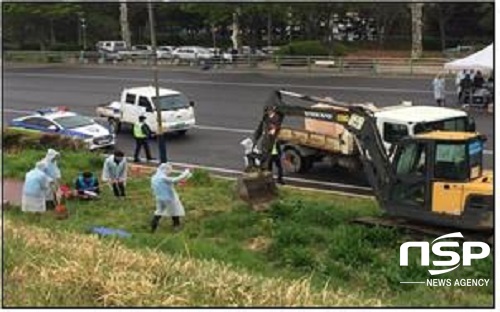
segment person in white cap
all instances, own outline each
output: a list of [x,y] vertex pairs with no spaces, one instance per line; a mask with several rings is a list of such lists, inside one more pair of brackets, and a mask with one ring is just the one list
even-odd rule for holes
[[36,165],[34,169],[31,170],[25,175],[25,179],[22,192],[22,212],[31,212],[40,213],[46,211],[46,199],[47,191],[50,190],[50,184],[54,181],[44,172],[47,168],[45,161],[39,161]]
[[125,189],[127,178],[127,162],[123,152],[119,150],[115,150],[114,154],[109,156],[105,161],[103,166],[102,175],[102,181],[108,183],[111,187],[116,198],[117,196],[122,198],[126,196]]
[[151,187],[156,200],[156,208],[151,224],[151,228],[152,232],[155,232],[162,217],[170,217],[172,218],[174,230],[179,230],[181,225],[179,218],[185,216],[185,210],[174,187],[175,184],[191,177],[191,173],[189,169],[186,169],[183,173],[176,177],[171,177],[172,171],[172,167],[170,163],[164,163],[159,165],[156,172],[151,179]]
[[56,205],[56,193],[60,183],[61,177],[61,172],[58,165],[58,161],[60,157],[60,153],[53,149],[49,149],[45,157],[42,161],[47,165],[44,170],[45,174],[51,178],[53,182],[52,187],[48,189],[46,194],[47,206],[50,209],[54,209]]

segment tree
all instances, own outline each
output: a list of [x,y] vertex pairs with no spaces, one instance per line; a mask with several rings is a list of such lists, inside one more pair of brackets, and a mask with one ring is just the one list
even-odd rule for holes
[[386,42],[388,35],[392,33],[394,28],[397,24],[401,24],[403,19],[407,16],[407,10],[405,4],[399,3],[366,3],[364,4],[360,4],[359,11],[365,16],[369,16],[374,18],[376,23],[377,33],[379,46],[383,47]]
[[212,40],[212,44],[214,48],[217,46],[217,35],[219,30],[227,26],[230,20],[235,9],[235,5],[221,4],[183,4],[182,9],[186,12],[195,14],[205,27],[209,28],[211,34]]
[[422,41],[422,26],[423,22],[422,21],[423,3],[412,2],[414,3],[409,4],[411,12],[412,28],[412,37],[411,58],[421,58],[423,50]]
[[124,40],[128,49],[131,47],[131,36],[130,32],[128,16],[128,12],[126,0],[121,0],[120,3],[120,20],[121,30],[122,40]]
[[55,45],[57,41],[57,35],[55,25],[57,21],[70,18],[71,16],[75,17],[77,12],[81,11],[81,6],[78,4],[65,3],[39,4],[17,3],[10,3],[4,5],[3,9],[9,22],[14,24],[23,28],[22,35],[25,35],[27,32],[37,39],[41,50],[45,50],[48,43],[49,45]]

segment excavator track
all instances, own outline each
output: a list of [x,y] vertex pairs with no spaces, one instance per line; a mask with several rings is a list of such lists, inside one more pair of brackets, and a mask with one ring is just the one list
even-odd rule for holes
[[464,236],[464,240],[482,241],[493,247],[494,241],[494,236],[493,232],[483,232],[469,231],[448,227],[439,227],[426,224],[412,222],[409,220],[401,218],[389,217],[361,217],[351,220],[352,223],[365,225],[368,226],[379,226],[399,229],[406,232],[412,236],[421,239],[427,236],[436,237],[455,232],[460,232]]

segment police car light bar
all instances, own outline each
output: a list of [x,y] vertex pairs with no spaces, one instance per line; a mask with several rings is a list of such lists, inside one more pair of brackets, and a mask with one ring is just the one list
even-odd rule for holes
[[42,115],[59,112],[64,111],[68,111],[67,107],[63,106],[58,107],[47,108],[41,109],[36,111],[41,115]]

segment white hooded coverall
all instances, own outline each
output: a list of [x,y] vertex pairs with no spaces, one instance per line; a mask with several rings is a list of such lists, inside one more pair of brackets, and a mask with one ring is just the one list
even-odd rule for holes
[[46,170],[46,165],[44,161],[41,161],[37,163],[35,168],[30,171],[26,174],[23,188],[22,197],[22,212],[46,212],[46,195],[48,190],[50,190],[50,184],[53,180],[43,171]]

